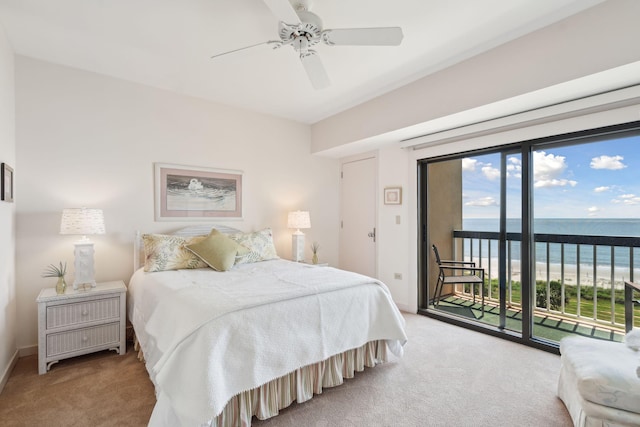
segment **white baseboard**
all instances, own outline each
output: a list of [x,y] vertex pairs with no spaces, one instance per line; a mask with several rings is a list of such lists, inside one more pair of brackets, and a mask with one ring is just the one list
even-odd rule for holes
[[18,349],[19,356],[20,358],[36,354],[37,356],[38,351],[38,347],[37,345],[33,345],[31,346],[23,347]]
[[18,350],[16,350],[13,355],[10,361],[10,362],[0,378],[0,392],[1,394],[4,388],[4,387],[8,381],[9,377],[19,358],[19,354]]
[[416,314],[417,312],[417,310],[409,306],[410,305],[400,304],[396,303],[396,305],[400,311],[409,313]]

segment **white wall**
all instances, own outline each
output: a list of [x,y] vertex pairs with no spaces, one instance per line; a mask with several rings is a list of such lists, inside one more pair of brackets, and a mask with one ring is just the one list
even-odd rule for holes
[[229,107],[99,75],[18,56],[16,60],[17,151],[20,167],[17,182],[19,201],[17,212],[18,347],[29,347],[37,342],[37,321],[35,299],[41,288],[53,286],[53,281],[39,277],[46,265],[60,261],[73,265],[73,243],[76,237],[58,235],[61,210],[66,207],[95,207],[104,209],[107,235],[94,237],[97,280],[129,279],[132,272],[132,243],[134,231],[157,232],[170,231],[187,223],[154,222],[153,162],[243,170],[244,220],[224,222],[247,231],[269,226],[273,228],[278,254],[288,258],[291,254],[291,230],[286,229],[287,212],[296,209],[310,210],[313,229],[307,230],[307,242],[318,241],[323,248],[321,259],[337,265],[339,206],[339,161],[310,155],[310,129],[307,125]]
[[[0,202],[0,392],[8,378],[12,365],[17,358],[17,346],[16,331],[17,325],[16,314],[15,247],[15,203]],[[20,172],[16,165],[14,75],[14,57],[12,49],[1,25],[0,28],[0,162],[5,163],[13,167],[16,173]]]
[[[409,185],[409,178],[410,174],[407,151],[396,147],[380,149],[377,154],[378,164],[378,213],[377,254],[378,258],[377,267],[379,279],[387,284],[398,307],[405,311],[413,311],[413,297],[415,285],[410,282],[408,232],[411,219],[416,216],[416,211],[409,211],[408,203],[412,196]],[[402,205],[385,205],[383,194],[385,187],[402,187]],[[396,274],[400,274],[401,278],[396,278]]]
[[[636,23],[640,12],[640,2],[636,0],[618,0],[606,2],[474,57],[312,125],[312,151],[316,153],[336,151],[343,152],[350,146],[361,146],[363,142],[429,121],[488,104],[498,102],[640,60],[640,53],[637,42],[640,38],[640,26]],[[599,86],[608,89],[606,82],[599,82]],[[373,150],[365,146],[363,150]]]
[[[385,138],[392,142],[379,150],[379,196],[384,187],[404,183],[405,203],[400,207],[388,207],[379,202],[377,276],[388,285],[397,304],[404,310],[415,312],[417,308],[417,185],[416,160],[459,151],[520,141],[543,135],[554,135],[570,131],[639,120],[640,110],[634,106],[623,109],[536,126],[417,151],[400,149],[398,140],[393,141],[388,136],[417,126],[424,122],[525,94],[640,60],[640,53],[636,40],[640,39],[640,27],[635,22],[640,14],[640,2],[633,0],[607,2],[422,79],[312,125],[312,151],[329,155],[336,153],[355,153],[351,150],[372,151],[371,143],[384,144]],[[395,224],[395,215],[401,215],[402,226]],[[402,273],[402,280],[394,279],[395,273]]]

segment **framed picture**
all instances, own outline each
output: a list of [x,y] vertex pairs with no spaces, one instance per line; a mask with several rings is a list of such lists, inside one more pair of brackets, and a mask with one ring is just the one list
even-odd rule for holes
[[156,221],[187,220],[206,220],[212,218],[242,218],[242,171],[237,171],[185,166],[160,163],[155,163],[155,217]]
[[5,163],[2,163],[0,167],[0,200],[8,202],[13,202],[14,196],[13,187],[14,189],[13,180],[14,182],[13,174],[14,172],[12,168]]
[[384,204],[389,205],[402,205],[402,187],[388,187],[384,189]]

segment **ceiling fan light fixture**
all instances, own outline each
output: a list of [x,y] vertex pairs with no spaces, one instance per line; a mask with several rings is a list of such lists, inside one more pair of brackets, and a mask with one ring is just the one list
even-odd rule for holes
[[279,36],[283,43],[287,44],[299,36],[305,36],[310,43],[310,45],[314,45],[320,42],[322,31],[322,22],[318,16],[308,11],[304,11],[302,12],[298,12],[300,18],[300,22],[296,24],[291,24],[281,21],[279,25]]
[[293,45],[295,51],[299,52],[302,54],[307,52],[309,47],[309,43],[308,39],[304,36],[300,36],[296,37],[292,45]]

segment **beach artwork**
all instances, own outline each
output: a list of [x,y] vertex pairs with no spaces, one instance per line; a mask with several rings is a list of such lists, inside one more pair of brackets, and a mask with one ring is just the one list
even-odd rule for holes
[[164,164],[156,164],[156,220],[206,219],[211,217],[224,218],[240,218],[242,214],[242,172],[236,171]]

